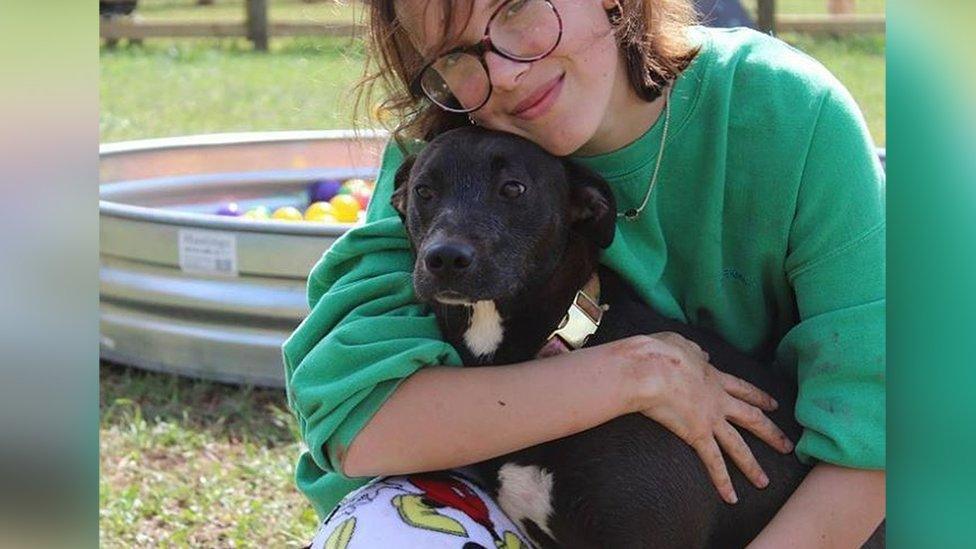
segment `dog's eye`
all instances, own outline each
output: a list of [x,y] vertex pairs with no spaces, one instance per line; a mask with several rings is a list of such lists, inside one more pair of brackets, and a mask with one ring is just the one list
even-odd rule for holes
[[430,187],[426,185],[418,185],[414,190],[415,194],[421,199],[426,200],[433,199],[434,193]]
[[508,181],[501,186],[500,193],[505,198],[513,199],[518,197],[523,194],[526,189],[524,185],[516,181]]

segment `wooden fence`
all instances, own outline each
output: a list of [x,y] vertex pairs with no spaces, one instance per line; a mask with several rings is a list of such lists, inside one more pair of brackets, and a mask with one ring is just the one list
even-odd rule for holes
[[[216,22],[148,22],[126,17],[100,17],[100,36],[111,44],[121,39],[140,40],[145,38],[244,37],[252,41],[256,50],[267,50],[269,37],[296,36],[350,36],[362,31],[362,26],[352,23],[281,22],[268,20],[268,0],[244,0],[245,19],[244,23]],[[795,32],[814,34],[843,34],[877,32],[884,32],[886,27],[884,14],[851,14],[855,0],[827,0],[829,14],[776,14],[776,0],[757,0],[757,27],[768,33]]]
[[854,14],[855,0],[826,0],[828,13],[824,14],[776,14],[776,0],[757,0],[757,27],[767,33],[792,32],[815,34],[883,33],[886,29],[885,14]]
[[169,22],[143,21],[129,17],[100,17],[100,37],[112,44],[120,39],[139,40],[146,38],[195,38],[214,37],[223,38],[244,37],[253,42],[255,49],[264,51],[268,49],[269,37],[308,36],[351,36],[362,30],[362,26],[352,23],[339,23],[284,21],[270,21],[268,15],[268,0],[245,0],[243,5],[245,18],[243,23],[229,22]]

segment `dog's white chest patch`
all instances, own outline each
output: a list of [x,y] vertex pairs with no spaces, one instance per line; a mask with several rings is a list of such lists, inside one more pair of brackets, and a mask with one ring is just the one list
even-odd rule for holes
[[498,499],[498,503],[505,513],[518,524],[524,519],[532,520],[536,525],[550,537],[554,537],[548,526],[548,520],[553,511],[551,498],[554,481],[551,473],[537,466],[524,466],[511,463],[507,463],[501,467],[498,473],[498,478],[500,485]]
[[476,302],[473,306],[468,329],[464,332],[464,339],[465,343],[474,356],[480,357],[493,354],[497,349],[503,338],[503,331],[502,320],[493,301],[484,300]]

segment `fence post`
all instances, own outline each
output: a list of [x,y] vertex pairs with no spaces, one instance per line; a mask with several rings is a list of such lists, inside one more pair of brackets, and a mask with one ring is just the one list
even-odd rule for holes
[[760,30],[765,33],[770,34],[775,34],[775,0],[758,0],[758,12],[757,23]]
[[833,14],[850,14],[855,12],[856,4],[856,0],[828,0],[828,13]]
[[268,49],[268,19],[267,0],[246,0],[246,21],[248,38],[252,41],[256,50],[265,51]]

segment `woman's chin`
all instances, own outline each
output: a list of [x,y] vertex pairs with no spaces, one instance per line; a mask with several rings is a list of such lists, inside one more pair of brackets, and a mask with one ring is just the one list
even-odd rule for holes
[[584,145],[584,140],[567,138],[569,136],[558,136],[556,139],[538,138],[529,137],[549,153],[555,156],[567,156],[572,154]]

